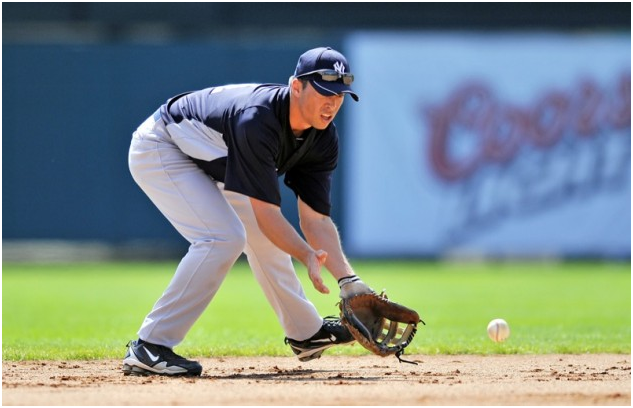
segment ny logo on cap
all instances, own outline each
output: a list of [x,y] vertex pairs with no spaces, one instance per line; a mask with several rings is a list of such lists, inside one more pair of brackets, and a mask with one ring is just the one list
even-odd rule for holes
[[345,73],[345,67],[343,63],[339,61],[338,60],[335,64],[334,62],[334,70],[339,73],[341,74]]

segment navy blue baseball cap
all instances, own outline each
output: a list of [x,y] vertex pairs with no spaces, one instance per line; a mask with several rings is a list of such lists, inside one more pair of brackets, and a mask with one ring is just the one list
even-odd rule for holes
[[300,56],[294,73],[294,77],[299,78],[307,78],[310,82],[316,91],[325,96],[339,95],[347,92],[356,101],[360,100],[357,95],[350,86],[354,79],[353,75],[350,71],[349,65],[346,58],[339,52],[329,47],[319,47],[307,51]]

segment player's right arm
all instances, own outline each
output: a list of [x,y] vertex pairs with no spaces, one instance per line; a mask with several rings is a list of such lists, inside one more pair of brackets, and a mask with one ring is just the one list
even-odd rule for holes
[[280,207],[273,204],[250,197],[251,205],[253,209],[259,228],[269,240],[279,248],[304,264],[308,271],[309,277],[312,282],[314,287],[320,292],[325,294],[329,293],[329,289],[324,285],[321,275],[321,266],[326,262],[327,254],[324,250],[315,250],[304,240],[301,237],[295,229],[286,219],[281,212]]
[[337,280],[340,288],[340,297],[344,299],[360,294],[369,293],[373,292],[355,273],[349,262],[343,252],[337,228],[330,217],[315,210],[299,198],[298,203],[301,228],[306,238],[308,243],[314,247],[321,248],[327,252],[328,256],[324,265]]

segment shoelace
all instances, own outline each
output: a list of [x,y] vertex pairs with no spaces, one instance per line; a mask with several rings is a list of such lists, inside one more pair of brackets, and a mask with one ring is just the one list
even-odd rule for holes
[[[171,349],[165,346],[158,345],[152,344],[152,347],[154,347],[158,349],[158,353],[162,355],[164,359],[184,359],[183,357],[177,354]],[[130,346],[133,342],[134,341],[129,341],[126,346],[126,347],[130,347]],[[146,344],[150,344],[148,343],[143,343]]]
[[341,326],[340,320],[338,317],[332,316],[327,316],[323,319],[324,322],[324,326],[334,327],[338,327]]
[[161,354],[166,360],[177,359],[184,359],[183,357],[177,354],[171,349],[165,346],[156,345],[156,346]]

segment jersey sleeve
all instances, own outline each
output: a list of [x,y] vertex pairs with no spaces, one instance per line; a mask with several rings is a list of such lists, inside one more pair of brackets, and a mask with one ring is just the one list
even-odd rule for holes
[[333,173],[337,165],[338,157],[338,138],[334,129],[332,133],[318,141],[315,147],[302,163],[294,167],[287,172],[285,177],[284,182],[298,197],[314,210],[326,216],[330,216],[331,210],[331,190]]
[[275,121],[268,120],[269,110],[253,107],[246,110],[235,117],[230,135],[227,139],[228,150],[225,180],[225,189],[236,192],[279,206],[281,201],[278,178],[275,162],[278,150],[278,135],[281,129],[277,129]]

